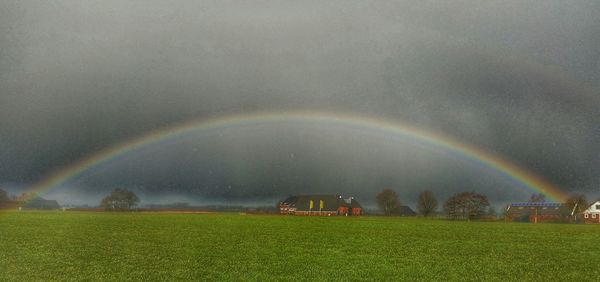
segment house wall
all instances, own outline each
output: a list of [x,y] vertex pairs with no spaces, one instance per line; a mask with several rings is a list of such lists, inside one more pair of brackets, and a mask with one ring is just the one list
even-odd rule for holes
[[584,223],[593,224],[600,224],[600,212],[586,212],[588,211],[584,212],[583,217]]
[[[569,220],[569,216],[553,215],[538,215],[537,218],[537,223],[546,222],[568,222]],[[534,223],[536,222],[536,216],[534,215],[530,215],[529,218],[529,222]]]

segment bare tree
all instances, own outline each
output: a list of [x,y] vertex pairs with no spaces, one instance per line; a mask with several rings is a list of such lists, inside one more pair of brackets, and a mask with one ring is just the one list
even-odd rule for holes
[[485,195],[479,194],[472,192],[460,192],[462,193],[457,193],[450,197],[444,204],[444,209],[449,219],[465,219],[467,220],[480,218],[483,215],[485,215],[490,205],[489,201]]
[[378,205],[385,215],[391,215],[395,213],[399,212],[401,204],[399,198],[398,194],[394,191],[390,189],[385,189],[376,195],[376,200]]
[[422,215],[426,217],[430,215],[435,211],[438,205],[438,204],[437,200],[431,191],[424,191],[419,194],[417,201],[417,209]]
[[566,202],[566,205],[571,213],[574,217],[575,221],[577,221],[577,216],[584,211],[589,207],[586,197],[584,194],[573,194],[568,197],[568,198]]
[[16,200],[21,202],[39,198],[39,196],[37,193],[33,192],[25,192],[16,198]]
[[136,206],[140,199],[132,192],[125,189],[121,189],[117,188],[117,189],[113,190],[110,195],[102,199],[100,206],[107,210],[118,211],[123,211],[132,210]]

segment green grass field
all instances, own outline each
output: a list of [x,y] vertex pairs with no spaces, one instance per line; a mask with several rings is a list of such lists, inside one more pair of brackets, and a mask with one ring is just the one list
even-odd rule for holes
[[10,212],[0,214],[0,281],[59,280],[235,280],[457,280],[593,280],[600,276],[600,226],[585,225],[496,223],[373,217],[308,217],[217,214],[40,212]]

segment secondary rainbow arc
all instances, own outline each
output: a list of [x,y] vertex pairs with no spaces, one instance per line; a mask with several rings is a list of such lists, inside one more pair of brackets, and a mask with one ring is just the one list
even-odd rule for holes
[[519,183],[521,188],[527,189],[531,192],[542,193],[552,200],[557,201],[564,201],[568,196],[557,187],[523,168],[496,155],[436,133],[422,130],[404,123],[379,119],[351,114],[337,114],[322,112],[269,112],[263,113],[233,115],[203,120],[192,121],[155,131],[112,147],[105,149],[60,170],[32,186],[30,191],[42,194],[60,186],[72,179],[101,164],[140,148],[168,139],[177,137],[192,132],[231,126],[241,126],[259,123],[291,121],[310,122],[318,122],[348,126],[364,129],[378,130],[384,133],[417,140],[425,145],[432,146],[463,156]]

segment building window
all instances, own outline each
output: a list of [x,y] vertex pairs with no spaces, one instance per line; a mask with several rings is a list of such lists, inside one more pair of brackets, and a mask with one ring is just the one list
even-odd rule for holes
[[588,218],[589,216],[589,214],[585,214],[585,218]]
[[596,214],[592,214],[592,218],[596,218]]
[[599,210],[600,210],[600,205],[596,205],[596,209]]

